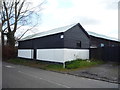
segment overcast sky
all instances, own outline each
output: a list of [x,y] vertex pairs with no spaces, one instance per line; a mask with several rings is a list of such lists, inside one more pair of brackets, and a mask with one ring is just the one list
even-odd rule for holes
[[[120,0],[46,0],[46,2],[43,6],[44,9],[41,12],[41,16],[40,25],[33,30],[25,34],[27,35],[32,33],[35,32],[35,33],[44,31],[59,27],[66,26],[64,25],[69,25],[75,23],[79,23],[83,26],[86,31],[90,31],[95,32],[101,34],[102,34],[113,37],[118,38],[118,1]],[[41,0],[29,0],[34,3],[33,4],[33,5],[37,5],[40,1]]]

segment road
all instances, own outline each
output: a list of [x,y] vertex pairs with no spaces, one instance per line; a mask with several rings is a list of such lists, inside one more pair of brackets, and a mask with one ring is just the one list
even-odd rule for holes
[[66,74],[56,73],[57,72],[48,71],[40,69],[30,67],[19,65],[12,64],[4,62],[3,61],[2,73],[3,71],[2,76],[3,80],[2,85],[3,88],[118,88],[118,85],[113,83],[110,83],[102,81],[94,80],[81,77],[74,76]]

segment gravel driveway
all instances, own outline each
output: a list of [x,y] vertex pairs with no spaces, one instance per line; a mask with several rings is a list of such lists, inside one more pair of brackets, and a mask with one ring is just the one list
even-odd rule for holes
[[108,63],[93,67],[89,68],[76,71],[74,71],[68,72],[68,73],[73,75],[85,77],[89,78],[94,79],[105,81],[114,83],[118,83],[119,82],[120,84],[120,81],[118,81],[118,67],[119,67],[116,63],[110,62],[108,62]]

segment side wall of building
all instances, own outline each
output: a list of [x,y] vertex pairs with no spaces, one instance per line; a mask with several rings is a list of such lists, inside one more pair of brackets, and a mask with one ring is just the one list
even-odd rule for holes
[[78,59],[89,59],[89,49],[68,49],[64,48],[62,49],[36,49],[36,56],[35,57],[37,58],[34,58],[34,50],[32,49],[18,49],[18,57],[23,58],[30,59],[34,59],[38,60],[47,61],[54,62],[63,63],[67,61],[70,61]]
[[120,43],[115,41],[108,40],[100,38],[94,37],[95,36],[90,36],[90,46],[98,48],[96,47],[113,47],[120,46]]
[[89,48],[89,44],[90,46],[89,41],[90,43],[89,37],[85,34],[87,33],[83,32],[82,27],[81,29],[79,25],[77,25],[73,27],[64,33],[64,47],[67,48],[77,49],[81,49],[84,48],[82,49]]
[[21,41],[20,40],[18,48],[21,49],[43,49],[58,48],[64,48],[64,39],[60,37],[62,36],[60,35],[63,35],[63,33],[60,33],[52,35],[42,37],[29,40]]
[[26,40],[24,41],[19,41],[18,44],[18,49],[32,49],[33,47],[33,40]]
[[18,57],[24,58],[33,59],[33,50],[31,49],[18,49]]
[[68,49],[64,48],[62,49],[37,49],[37,60],[41,60],[46,61],[56,62],[63,63],[67,61],[71,61],[77,59],[89,59],[89,49]]

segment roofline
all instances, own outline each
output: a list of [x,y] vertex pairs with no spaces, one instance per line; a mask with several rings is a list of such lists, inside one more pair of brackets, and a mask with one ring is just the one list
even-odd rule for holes
[[79,22],[77,25],[79,26],[86,35],[89,39],[90,37],[90,36],[82,26]]
[[102,39],[114,42],[116,42],[120,43],[120,41],[113,40],[100,37],[95,37],[97,36],[89,35],[93,37]]
[[63,34],[65,32],[61,32],[53,34],[52,34],[40,37],[32,38],[31,39],[19,40],[19,42],[22,41],[34,40],[35,39],[46,37],[59,34]]
[[[48,35],[44,36],[41,37],[44,37],[57,34],[66,32],[67,31],[70,29],[76,27],[74,26],[79,26],[84,33],[85,33],[88,38],[90,38],[90,36],[92,36],[98,38],[107,40],[111,41],[118,42],[120,43],[120,41],[113,40],[100,37],[99,37],[92,35],[88,34],[88,32],[84,29],[80,23],[76,23],[76,24],[65,31],[64,32],[60,32]],[[23,41],[32,40],[37,38],[41,38],[40,37],[36,37],[36,38],[27,39],[23,40],[17,40],[19,41]]]

